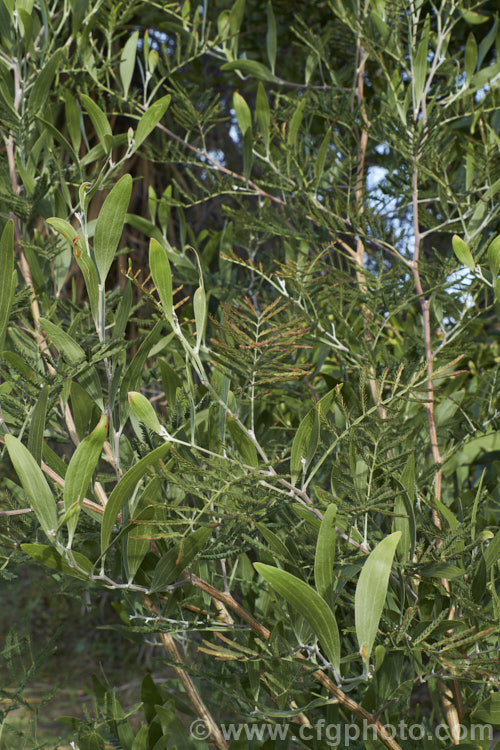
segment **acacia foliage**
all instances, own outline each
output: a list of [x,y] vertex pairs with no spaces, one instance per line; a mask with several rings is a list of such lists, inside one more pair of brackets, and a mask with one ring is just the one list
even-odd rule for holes
[[[1,403],[3,500],[10,509],[32,506],[39,523],[23,540],[7,529],[5,555],[11,563],[27,555],[64,574],[123,593],[120,610],[130,635],[158,633],[172,663],[182,659],[194,678],[160,690],[147,676],[142,686],[147,724],[136,737],[137,748],[164,747],[169,732],[191,746],[177,712],[203,714],[213,744],[225,747],[217,725],[226,719],[283,721],[290,716],[340,723],[368,712],[388,724],[424,700],[416,685],[422,680],[434,701],[422,718],[429,728],[446,718],[450,741],[456,738],[456,723],[498,722],[498,579],[497,352],[499,135],[497,18],[492,4],[331,0],[303,9],[288,3],[99,3],[2,3],[0,7],[0,121],[5,144],[0,163],[1,258]],[[110,737],[131,748],[134,731],[123,722],[116,699],[96,680],[102,716],[96,723],[76,723],[80,744]],[[453,709],[439,701],[451,689]],[[301,746],[322,747],[317,736]],[[392,747],[381,729],[378,742]]]

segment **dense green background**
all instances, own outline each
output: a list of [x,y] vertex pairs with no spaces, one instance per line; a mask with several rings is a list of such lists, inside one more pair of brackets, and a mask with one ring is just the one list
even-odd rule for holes
[[[160,631],[170,634],[214,722],[285,721],[300,710],[312,722],[346,723],[368,711],[390,725],[409,715],[431,729],[441,722],[450,727],[448,740],[423,741],[426,748],[455,744],[453,722],[498,724],[499,521],[498,354],[500,140],[498,11],[495,2],[359,0],[192,3],[0,0],[0,390],[2,608],[11,611],[3,630],[2,748],[56,746],[51,708],[35,703],[40,689],[74,719],[60,726],[61,741],[86,748],[203,748],[185,730],[197,713]],[[368,553],[395,531],[401,532],[386,593],[355,595]],[[335,649],[318,620],[324,610],[340,631],[341,678],[325,662]],[[359,707],[326,702],[331,689],[306,667],[321,667]],[[95,696],[90,714],[66,704],[75,688]],[[362,618],[375,630],[372,657],[361,660]],[[12,718],[25,701],[41,715],[39,725]],[[10,435],[20,439],[38,466],[31,494],[26,455]],[[58,572],[31,564],[38,559],[49,542]],[[145,467],[125,493],[119,478],[138,464]],[[63,511],[84,495],[88,501],[77,522]],[[173,443],[160,460],[145,464],[169,434]],[[323,748],[324,740],[288,741],[282,747]],[[254,740],[230,743],[231,749],[279,746]],[[300,579],[301,585],[254,563],[272,566]],[[101,503],[112,495],[116,512],[103,516]],[[159,684],[144,676],[144,652]],[[65,547],[73,523],[75,557]],[[169,267],[177,316],[170,310]],[[107,414],[107,444],[98,422]],[[42,474],[49,483],[48,496],[39,491]],[[76,562],[81,580],[66,576]],[[56,518],[58,537],[47,534]],[[380,740],[355,747],[384,747]],[[36,513],[12,514],[31,505]],[[131,693],[112,689],[131,684]]]

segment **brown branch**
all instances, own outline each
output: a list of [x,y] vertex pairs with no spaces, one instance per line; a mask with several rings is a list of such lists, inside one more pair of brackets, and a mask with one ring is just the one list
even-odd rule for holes
[[[325,687],[335,700],[361,719],[374,727],[378,737],[389,750],[401,750],[400,746],[391,736],[375,715],[371,714],[346,694],[320,669],[312,671],[312,676]],[[182,572],[184,578],[189,580],[194,585],[207,593],[213,598],[219,600],[229,609],[236,613],[243,621],[247,623],[258,636],[268,642],[272,633],[237,602],[230,593],[220,591],[207,582],[186,570]],[[298,658],[305,660],[304,655],[298,654]],[[313,669],[307,665],[308,670]]]
[[[367,55],[361,43],[360,34],[358,34],[356,56],[355,98],[360,111],[363,125],[358,140],[358,147],[356,173],[355,195],[357,211],[359,222],[364,213],[365,171],[365,166],[370,124],[366,111],[364,96],[364,83],[365,67]],[[355,257],[356,269],[356,280],[361,294],[366,296],[367,288],[364,271],[365,245],[362,238],[360,229],[357,233]],[[368,379],[373,401],[378,407],[379,414],[382,419],[386,419],[386,410],[380,403],[381,393],[375,375],[374,367],[370,365]],[[369,329],[372,314],[367,305],[362,304],[362,308],[364,331],[364,338],[367,344],[371,345],[374,341]]]
[[[423,138],[414,156],[415,160],[412,173],[412,204],[414,243],[413,258],[411,266],[415,287],[421,309],[427,377],[427,396],[424,406],[426,410],[433,463],[437,469],[434,479],[434,490],[436,499],[440,502],[442,491],[442,460],[439,448],[434,409],[434,356],[432,348],[432,332],[430,316],[430,303],[424,292],[419,271],[420,252],[422,239],[419,221],[419,162],[422,152],[423,143],[427,137],[427,124],[426,95],[429,89],[434,69],[432,69],[426,84],[421,102],[416,103],[414,118],[416,124],[418,117],[418,110],[421,109],[423,124]],[[438,687],[442,691],[441,702],[452,739],[452,744],[459,744],[461,736],[461,716],[463,712],[461,693],[458,682],[453,679],[453,691],[443,681],[438,680]],[[440,531],[442,527],[438,511],[433,507],[432,512],[433,522]],[[450,583],[445,577],[439,580],[450,596]],[[451,602],[450,619],[453,619],[455,608]],[[438,539],[436,545],[437,549],[441,546],[442,540]]]
[[[164,647],[172,660],[179,665],[174,668],[198,716],[202,719],[217,750],[228,750],[229,746],[223,736],[219,727],[213,718],[200,695],[194,683],[184,667],[184,664],[176,646],[174,639],[169,633],[161,632],[160,637]],[[148,608],[155,612],[158,612],[150,600],[146,598],[145,603]]]

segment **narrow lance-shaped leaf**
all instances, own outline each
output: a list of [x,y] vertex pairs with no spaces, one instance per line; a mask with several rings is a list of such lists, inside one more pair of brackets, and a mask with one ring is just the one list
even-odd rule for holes
[[256,447],[248,435],[242,430],[240,426],[232,417],[228,416],[226,425],[242,458],[244,463],[250,466],[257,467],[258,465],[258,459]]
[[298,134],[302,121],[306,102],[304,97],[299,103],[292,117],[289,128],[288,137],[288,145],[295,149],[297,140]]
[[469,83],[475,70],[478,56],[478,46],[474,34],[471,32],[468,37],[465,49],[464,64],[466,85]]
[[143,394],[132,391],[128,393],[128,401],[135,415],[155,433],[160,434],[164,431],[160,424],[155,411],[148,399]]
[[56,73],[60,58],[62,54],[62,49],[58,49],[47,62],[38,75],[32,87],[28,98],[27,107],[27,111],[33,114],[39,114],[49,94],[54,77]]
[[257,126],[262,135],[267,153],[269,152],[270,132],[270,108],[266,92],[261,81],[259,81],[256,99],[256,110],[255,115]]
[[239,59],[224,63],[221,67],[222,70],[238,70],[242,73],[253,77],[264,82],[274,83],[278,80],[269,69],[264,65],[255,60]]
[[43,530],[51,541],[55,539],[58,522],[56,502],[41,469],[27,448],[13,435],[7,434],[5,438],[5,443],[14,468],[20,479],[31,506]]
[[101,285],[103,285],[115,256],[121,236],[132,191],[132,176],[126,173],[115,185],[104,201],[96,223],[94,241],[94,252]]
[[93,261],[84,247],[83,240],[79,238],[77,231],[66,221],[57,217],[50,217],[46,222],[51,226],[73,245],[75,258],[84,278],[94,322],[97,320],[98,310],[98,299],[99,295],[97,270]]
[[151,591],[155,592],[176,581],[181,571],[189,566],[198,554],[204,547],[211,535],[211,529],[202,527],[189,534],[182,540],[180,544],[168,551],[160,560],[155,569],[151,586]]
[[500,267],[500,235],[499,235],[493,239],[488,248],[487,256],[490,269],[494,278],[497,278]]
[[48,545],[29,543],[21,544],[22,551],[33,559],[52,569],[64,574],[72,576],[82,580],[87,580],[92,572],[92,562],[82,554],[75,551],[71,553],[77,567],[72,567],[59,553],[56,549]]
[[335,390],[332,390],[321,398],[319,402],[308,412],[297,429],[292,445],[290,464],[291,468],[291,480],[294,485],[302,473],[302,471],[307,469],[313,457],[318,445],[320,436],[320,420],[327,412],[330,408],[335,395]]
[[318,535],[316,547],[314,570],[316,588],[319,594],[325,599],[331,591],[333,583],[333,567],[335,555],[336,531],[336,505],[332,503],[328,507],[322,520]]
[[416,531],[415,516],[413,506],[415,494],[415,463],[413,454],[411,454],[401,475],[401,482],[405,491],[398,493],[395,501],[394,510],[395,515],[393,524],[395,531],[400,531],[402,535],[398,549],[398,555],[400,560],[407,560],[409,556],[413,556],[416,538]]
[[95,322],[97,323],[98,317],[99,294],[97,269],[91,257],[83,250],[75,242],[74,247],[74,252],[75,258],[84,278],[90,305],[92,315]]
[[355,594],[355,621],[356,633],[362,657],[367,665],[374,644],[387,594],[389,578],[395,551],[402,533],[397,531],[383,539],[370,554],[365,562],[358,581]]
[[128,417],[130,405],[128,399],[128,393],[139,387],[142,381],[144,366],[151,350],[157,342],[160,336],[164,324],[164,320],[159,320],[147,335],[143,341],[128,367],[123,377],[120,387],[120,416],[121,426],[123,427]]
[[79,512],[93,473],[98,462],[107,433],[108,423],[107,415],[103,414],[93,431],[77,447],[71,459],[66,473],[63,497],[66,512],[75,505],[75,512],[67,519],[68,533],[68,547],[71,547],[72,540],[77,526]]
[[261,576],[302,615],[312,628],[317,637],[324,652],[336,671],[340,672],[340,642],[338,628],[333,612],[325,601],[313,588],[303,581],[289,573],[280,569],[261,563],[254,563],[254,567]]
[[329,129],[325,135],[320,146],[314,167],[314,174],[317,181],[319,182],[323,174],[326,157],[330,143],[331,137],[331,130]]
[[196,350],[199,351],[205,332],[207,317],[207,302],[204,288],[201,285],[195,292],[193,298],[193,304],[196,328],[196,335],[197,339],[196,344]]
[[69,89],[66,89],[65,94],[65,115],[66,123],[74,151],[77,153],[80,147],[81,141],[81,131],[80,112],[73,94]]
[[421,100],[425,86],[427,71],[428,39],[425,35],[419,45],[415,59],[413,75],[413,80],[416,111],[419,111]]
[[102,518],[101,537],[101,553],[104,554],[108,546],[112,530],[119,512],[123,504],[135,487],[137,483],[144,475],[150,466],[154,465],[157,461],[163,458],[170,448],[170,443],[165,443],[157,448],[140,460],[125,473],[113,490],[110,495]]
[[106,154],[108,152],[108,148],[112,134],[111,127],[104,112],[101,109],[91,98],[84,94],[80,94],[80,99],[93,124],[100,142]]
[[243,142],[243,174],[246,180],[250,179],[251,172],[253,164],[253,138],[252,129],[251,127],[246,130],[244,135]]
[[250,108],[241,94],[236,91],[233,95],[233,105],[235,112],[238,125],[243,136],[244,136],[248,129],[251,128],[252,120]]
[[157,532],[158,528],[154,521],[161,522],[164,517],[164,506],[160,502],[162,483],[160,477],[154,477],[146,486],[135,506],[131,519],[132,529],[128,532],[126,548],[127,558],[128,581],[132,581],[144,558],[150,546],[151,537]]
[[161,303],[168,321],[173,325],[174,321],[173,314],[173,305],[172,276],[169,261],[165,250],[155,239],[151,239],[150,244],[149,262],[152,277],[160,298]]
[[85,352],[73,338],[60,327],[43,317],[40,317],[40,324],[60,353],[64,355],[68,361],[74,363],[81,362],[85,357]]
[[276,22],[271,0],[269,1],[267,7],[267,27],[266,42],[267,54],[271,70],[274,75],[275,72],[275,68],[277,48],[277,41]]
[[456,256],[460,262],[467,266],[471,271],[474,271],[475,267],[474,259],[466,243],[457,235],[453,235],[452,240],[452,246]]
[[164,115],[170,103],[171,97],[170,95],[166,95],[150,106],[140,119],[134,136],[135,142],[135,149],[139,147],[158,124]]
[[122,52],[119,71],[125,98],[128,97],[129,88],[131,83],[135,66],[137,49],[137,44],[139,36],[139,31],[137,30],[132,33],[123,47]]
[[0,240],[0,346],[7,326],[12,296],[12,281],[14,270],[14,225],[11,219],[5,225]]
[[49,387],[47,384],[42,389],[32,413],[28,438],[28,448],[39,466],[41,465],[43,441],[43,436],[45,425]]

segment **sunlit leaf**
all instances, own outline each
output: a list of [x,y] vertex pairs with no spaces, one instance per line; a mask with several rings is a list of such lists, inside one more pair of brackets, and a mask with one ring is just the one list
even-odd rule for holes
[[88,96],[82,93],[80,95],[80,99],[94,126],[96,133],[105,153],[107,153],[109,149],[110,138],[112,135],[111,127],[105,114],[97,104]]
[[132,186],[132,176],[125,173],[114,186],[106,198],[100,210],[95,229],[94,242],[94,252],[101,285],[104,283],[115,256],[122,233],[128,206],[130,201]]
[[254,567],[261,576],[282,596],[296,609],[309,624],[316,635],[325,654],[336,671],[340,671],[340,642],[337,623],[334,614],[326,602],[315,590],[302,580],[283,570],[261,563],[254,563]]
[[100,420],[92,432],[77,447],[71,459],[66,473],[63,498],[66,511],[75,505],[75,511],[67,520],[68,532],[68,546],[70,547],[77,526],[79,511],[81,507],[93,473],[98,462],[107,433],[108,423],[107,415],[103,414]]
[[316,590],[324,599],[331,593],[333,582],[333,567],[335,556],[336,530],[336,516],[337,510],[336,505],[332,503],[328,507],[322,520],[317,539],[314,568]]
[[370,554],[364,564],[357,585],[355,595],[355,624],[357,638],[363,660],[368,664],[377,633],[387,594],[389,578],[395,552],[402,533],[397,531],[383,539]]
[[130,391],[128,394],[128,401],[134,413],[140,421],[141,421],[157,434],[161,434],[162,429],[155,411],[149,400],[142,394],[138,392]]
[[21,545],[22,551],[33,559],[54,570],[83,580],[88,580],[89,575],[91,575],[93,566],[90,560],[79,552],[72,552],[71,554],[76,565],[74,567],[61,556],[59,552],[51,546],[41,544],[25,543]]
[[169,261],[165,250],[155,239],[151,239],[150,244],[149,260],[151,273],[152,278],[158,292],[166,318],[173,325],[173,307],[172,276]]
[[139,36],[139,31],[137,30],[130,35],[122,49],[122,53],[121,57],[119,70],[125,98],[127,98],[134,71],[136,59],[137,48],[137,44]]
[[460,262],[468,267],[473,272],[475,268],[475,265],[473,257],[466,243],[457,235],[453,235],[452,240],[452,245],[456,256]]
[[31,506],[43,530],[50,540],[55,539],[56,531],[58,523],[56,503],[51,490],[37,462],[26,447],[13,435],[7,434],[5,438],[5,444],[15,470],[20,479]]
[[45,385],[42,389],[32,413],[28,438],[28,448],[35,459],[38,465],[41,465],[43,441],[43,436],[45,425],[49,388],[49,386]]
[[135,148],[139,147],[158,124],[164,115],[170,103],[171,97],[170,95],[166,95],[155,102],[151,105],[142,116],[137,126],[134,137],[135,141]]
[[101,536],[101,553],[105,553],[108,546],[112,531],[118,515],[123,504],[139,481],[144,476],[148,469],[164,457],[170,448],[170,443],[165,443],[154,450],[141,459],[126,472],[115,487],[109,496],[102,519]]

